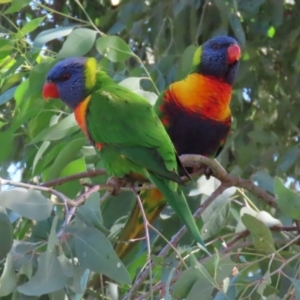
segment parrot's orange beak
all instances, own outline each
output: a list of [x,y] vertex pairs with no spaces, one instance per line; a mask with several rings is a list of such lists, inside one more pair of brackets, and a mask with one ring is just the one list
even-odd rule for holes
[[49,81],[50,82],[46,82],[43,87],[43,91],[42,93],[45,100],[47,101],[51,98],[58,99],[56,98],[60,98],[57,88],[57,87],[54,83]]
[[240,47],[236,44],[233,44],[229,46],[227,50],[227,55],[229,64],[231,64],[239,60],[241,56],[241,51]]

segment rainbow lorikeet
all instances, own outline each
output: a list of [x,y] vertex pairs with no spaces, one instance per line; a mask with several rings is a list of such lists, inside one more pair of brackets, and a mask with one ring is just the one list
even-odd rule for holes
[[[241,52],[240,48],[237,42],[234,38],[226,36],[219,36],[209,40],[196,49],[192,63],[192,67],[187,77],[180,81],[172,83],[159,97],[155,105],[155,110],[162,121],[179,155],[184,154],[196,154],[214,157],[220,153],[230,129],[231,122],[230,99],[231,101],[232,88],[238,69]],[[144,235],[144,227],[139,207],[136,204],[119,238],[119,242],[115,245],[115,249],[120,258],[124,258],[127,254],[136,244],[121,242],[139,238]],[[149,222],[153,223],[165,206],[166,202],[165,197],[156,189],[144,191],[141,195],[146,215]]]
[[155,113],[150,103],[145,99],[126,88],[118,85],[104,72],[98,69],[95,58],[76,57],[63,60],[57,63],[49,72],[43,88],[43,95],[45,99],[54,98],[59,98],[73,110],[78,124],[87,137],[99,152],[108,174],[118,177],[122,177],[137,173],[149,179],[161,192],[175,211],[183,220],[197,242],[203,245],[199,230],[192,215],[180,186],[183,182],[178,174],[178,159],[173,145],[163,125]]

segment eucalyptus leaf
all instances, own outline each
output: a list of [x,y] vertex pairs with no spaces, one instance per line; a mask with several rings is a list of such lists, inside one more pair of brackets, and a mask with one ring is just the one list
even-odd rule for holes
[[300,220],[300,195],[284,186],[283,182],[277,177],[275,177],[274,182],[274,190],[279,208],[281,209],[283,213],[292,218],[298,220]]
[[46,181],[51,180],[57,177],[60,173],[62,169],[78,156],[78,154],[82,147],[86,142],[86,138],[81,138],[77,139],[74,139],[63,148],[55,159],[53,163],[50,168],[46,178],[45,179]]
[[43,31],[38,34],[34,40],[33,45],[34,48],[42,48],[43,45],[52,40],[57,39],[70,34],[72,31],[74,27],[75,26],[67,26],[65,27],[60,27]]
[[39,258],[39,266],[36,272],[30,280],[24,284],[20,285],[17,289],[20,293],[31,296],[38,296],[60,290],[65,285],[66,279],[63,273],[62,267],[54,252],[48,252],[46,253],[42,253]]
[[[4,14],[8,14],[13,13],[20,11],[20,9],[21,9],[27,5],[28,5],[31,0],[12,0],[12,4],[11,5],[4,13]],[[9,0],[8,2],[10,2]]]
[[11,254],[8,254],[6,259],[5,264],[0,280],[0,297],[4,297],[7,296],[12,293],[15,289],[17,285],[17,280],[14,268],[13,267],[13,258]]
[[0,205],[1,205],[16,212],[24,217],[37,221],[47,219],[50,215],[52,210],[53,204],[51,201],[46,198],[39,192],[35,191],[31,189],[17,188],[14,188],[0,192]]
[[263,222],[250,215],[246,214],[244,214],[241,218],[246,227],[250,232],[251,235],[254,243],[254,247],[259,251],[268,252],[266,253],[271,253],[275,252],[275,247],[274,242],[271,231],[270,230]]
[[53,141],[61,139],[68,135],[75,132],[77,130],[79,130],[79,128],[74,117],[74,114],[70,114],[70,115],[61,120],[56,124],[47,128],[46,128],[35,137],[31,142],[32,144],[41,141]]
[[39,17],[41,18],[37,18],[33,19],[25,24],[20,31],[24,35],[29,33],[33,31],[42,23],[45,18],[46,17]]
[[17,86],[13,87],[9,89],[2,94],[0,96],[0,105],[2,105],[4,104],[8,101],[12,99],[17,88]]
[[[90,51],[94,44],[96,37],[97,32],[94,30],[89,29],[85,28],[77,28],[79,29],[74,29],[68,36],[61,49],[58,54],[58,58],[63,58],[75,56],[81,56],[85,55],[88,51]],[[73,46],[76,45],[76,47]]]
[[81,265],[97,273],[101,273],[105,275],[118,282],[123,283],[130,284],[130,278],[128,273],[125,267],[116,254],[113,249],[112,245],[102,232],[98,231],[97,229],[88,227],[80,230],[74,233],[75,247],[75,251],[79,261]]
[[118,62],[126,60],[128,58],[133,55],[133,53],[130,48],[129,46],[124,40],[117,36],[107,36],[105,37],[101,37],[97,39],[96,43],[96,47],[98,51],[108,59],[114,62]]
[[5,213],[1,212],[0,213],[0,238],[1,236],[0,243],[0,260],[2,260],[7,254],[10,250],[12,246],[13,242],[13,230],[12,226],[8,217]]

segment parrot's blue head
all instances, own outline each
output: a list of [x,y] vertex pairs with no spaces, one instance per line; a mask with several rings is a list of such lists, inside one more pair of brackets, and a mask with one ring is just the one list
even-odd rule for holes
[[235,79],[238,70],[239,64],[239,60],[241,56],[241,51],[238,42],[234,38],[227,36],[219,36],[211,39],[207,41],[201,46],[197,49],[194,55],[193,62],[193,71],[205,75],[219,78],[229,84],[232,85]]
[[43,95],[45,99],[54,98],[59,98],[65,103],[72,109],[75,109],[80,102],[84,100],[87,95],[89,90],[95,85],[96,67],[96,62],[94,58],[76,57],[65,59],[57,63],[49,72],[47,77],[47,81],[44,85],[43,90]]

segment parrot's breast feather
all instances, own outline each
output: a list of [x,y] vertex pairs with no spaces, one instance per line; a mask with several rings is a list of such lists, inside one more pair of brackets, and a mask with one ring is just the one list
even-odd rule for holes
[[74,111],[75,118],[79,126],[84,133],[87,137],[94,145],[98,150],[101,150],[102,146],[102,144],[98,142],[93,141],[89,133],[87,126],[86,120],[86,116],[89,104],[91,99],[91,95],[90,95],[79,104]]
[[169,89],[165,91],[164,100],[167,102],[175,102],[179,106],[180,106],[187,111],[197,113],[203,117],[217,121],[221,121],[222,122],[229,118],[231,114],[229,105],[231,99],[232,87],[220,79],[203,75],[196,73],[194,73],[189,75],[186,79],[176,82],[170,85]]

